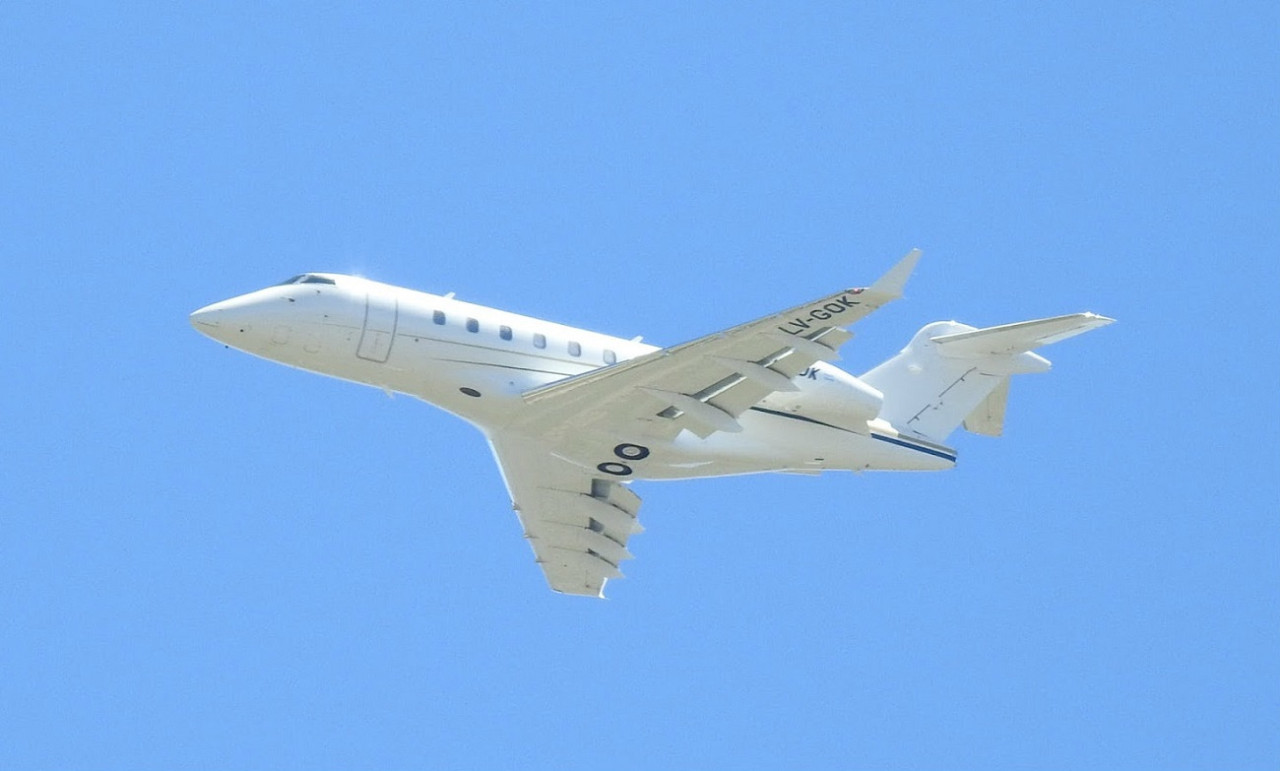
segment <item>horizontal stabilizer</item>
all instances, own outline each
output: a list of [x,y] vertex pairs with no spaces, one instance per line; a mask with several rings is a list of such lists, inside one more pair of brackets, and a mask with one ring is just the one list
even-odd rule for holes
[[941,443],[960,425],[975,433],[994,436],[1002,434],[1011,375],[1049,371],[1050,362],[1032,350],[1113,323],[1113,319],[1091,313],[1081,313],[978,329],[952,321],[937,322],[924,326],[900,353],[861,376],[862,381],[885,395],[879,417],[901,431]]
[[943,356],[968,358],[1017,354],[1066,339],[1090,330],[1110,324],[1114,319],[1091,313],[1080,313],[1016,323],[933,337],[931,341],[937,345],[939,351]]

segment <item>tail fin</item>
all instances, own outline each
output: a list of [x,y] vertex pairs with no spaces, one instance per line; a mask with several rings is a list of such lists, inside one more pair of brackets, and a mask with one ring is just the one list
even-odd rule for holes
[[940,443],[961,424],[975,433],[997,436],[1002,432],[1010,375],[1048,371],[1051,363],[1031,350],[1112,323],[1113,319],[1088,312],[979,329],[954,322],[936,322],[923,327],[899,354],[864,374],[860,379],[885,394],[880,416],[898,428]]

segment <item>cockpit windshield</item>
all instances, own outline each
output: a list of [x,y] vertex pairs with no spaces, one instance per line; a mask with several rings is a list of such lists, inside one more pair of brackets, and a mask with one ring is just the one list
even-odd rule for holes
[[335,280],[325,277],[313,274],[299,274],[277,284],[277,286],[296,284],[321,284],[336,285]]

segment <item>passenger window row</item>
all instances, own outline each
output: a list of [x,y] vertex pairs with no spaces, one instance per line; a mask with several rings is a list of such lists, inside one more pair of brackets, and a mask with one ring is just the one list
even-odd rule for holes
[[[533,347],[544,350],[547,346],[547,337],[541,333],[533,333],[532,338]],[[578,357],[582,356],[582,348],[580,342],[570,340],[567,344],[567,351],[571,356]],[[511,327],[506,325],[500,325],[498,331],[499,336],[502,340],[509,341],[513,340],[513,331]],[[468,317],[465,321],[465,329],[471,333],[479,333],[479,323],[477,319]],[[604,363],[608,365],[616,363],[617,359],[616,353],[609,349],[604,349],[602,356]],[[447,321],[445,311],[437,310],[433,312],[433,323],[437,325],[445,325]]]

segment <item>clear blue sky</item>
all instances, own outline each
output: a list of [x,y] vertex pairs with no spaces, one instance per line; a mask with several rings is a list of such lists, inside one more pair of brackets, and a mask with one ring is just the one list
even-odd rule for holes
[[[430,4],[424,9],[323,4],[5,5],[0,12],[0,256],[4,269],[0,444],[0,768],[399,768],[422,767],[1273,768],[1280,756],[1280,346],[1273,301],[1280,278],[1280,13],[1274,3],[860,4]],[[480,435],[425,403],[280,367],[216,345],[188,327],[191,309],[308,270],[349,272],[652,342],[674,344],[874,277],[913,246],[926,253],[906,298],[862,323],[842,362],[857,373],[895,352],[921,324],[950,317],[980,326],[1090,309],[1119,323],[1049,349],[1055,371],[1015,382],[1005,438],[955,435],[961,463],[949,473],[754,477],[638,486],[646,529],[607,603],[548,592]]]

